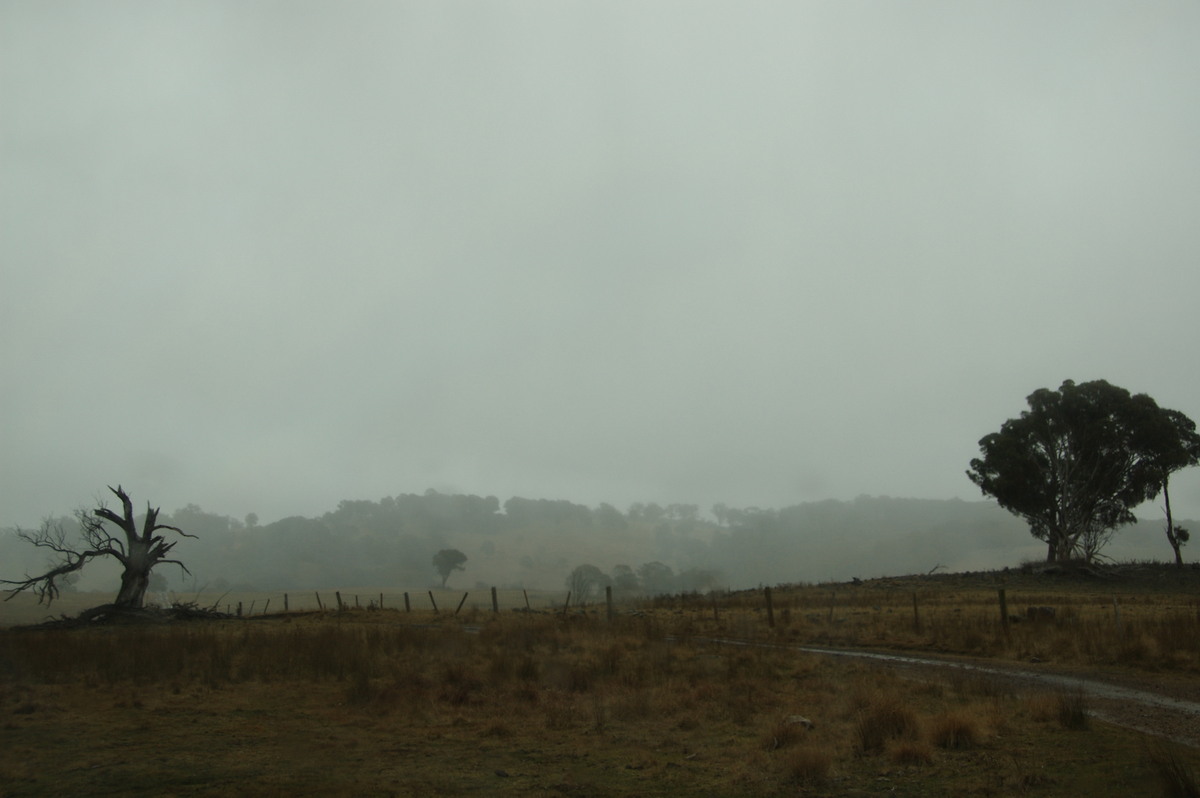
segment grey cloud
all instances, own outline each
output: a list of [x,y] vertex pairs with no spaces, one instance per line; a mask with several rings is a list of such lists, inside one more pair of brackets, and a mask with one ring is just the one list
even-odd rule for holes
[[[565,5],[222,3],[177,7],[122,3],[9,4],[0,9],[0,247],[0,360],[9,386],[0,427],[0,524],[22,523],[75,506],[108,482],[141,480],[168,509],[190,502],[239,516],[322,512],[344,497],[372,498],[444,484],[483,494],[769,506],[866,493],[940,498],[976,496],[962,473],[978,438],[1021,410],[1026,393],[1068,379],[1105,378],[1197,417],[1191,312],[1200,284],[1194,211],[1200,172],[1195,8],[1157,2],[1131,16],[1121,4],[883,6],[879,4],[586,3]],[[1183,474],[1172,498],[1200,513],[1200,481]]]

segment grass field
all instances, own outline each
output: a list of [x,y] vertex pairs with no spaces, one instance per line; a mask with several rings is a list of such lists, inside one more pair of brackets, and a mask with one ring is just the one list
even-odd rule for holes
[[[777,587],[773,592],[775,634],[804,643],[952,653],[1021,662],[1035,661],[1068,664],[1123,667],[1200,676],[1200,569],[1144,565],[1053,575],[1016,572],[879,579],[854,584]],[[739,610],[762,617],[766,606],[760,593],[745,593],[723,601],[733,619]],[[1000,590],[1005,593],[1006,613],[1001,613]],[[748,628],[754,631],[763,624],[753,623]]]
[[[1021,615],[1026,606],[1055,606],[1054,620],[1001,624],[994,576],[775,588],[770,627],[761,591],[718,597],[677,597],[643,606],[620,606],[612,623],[604,612],[492,613],[489,599],[441,610],[361,609],[139,626],[4,629],[0,635],[0,791],[5,796],[42,795],[913,795],[1163,796],[1196,794],[1197,752],[1090,719],[1085,697],[1072,693],[1021,691],[989,677],[937,676],[904,679],[887,669],[769,646],[731,647],[708,642],[715,635],[767,642],[832,643],[971,653],[1015,661],[1041,653],[1064,662],[1092,661],[1196,683],[1197,597],[1187,585],[1158,590],[1127,580],[1116,594],[1121,621],[1118,633],[1111,586],[1078,581],[1007,581],[1010,614]],[[1140,653],[1101,651],[1112,640],[1136,640]]]
[[[441,613],[452,614],[467,594],[460,613],[492,609],[491,596],[489,589],[461,589],[417,588],[408,591],[391,587],[358,586],[340,589],[285,591],[174,592],[147,595],[147,603],[168,606],[176,601],[236,614],[240,603],[244,616],[281,612],[286,604],[290,611],[308,611],[322,609],[336,609],[338,593],[347,608],[368,608],[373,604],[388,609],[404,609],[406,592],[409,597],[409,607],[414,611],[432,611],[434,601]],[[112,602],[114,592],[65,592],[49,607],[39,604],[35,596],[28,593],[18,594],[8,601],[0,601],[0,627],[35,624],[65,616],[72,617],[85,609]],[[562,606],[567,592],[559,591],[501,589],[496,592],[499,608],[504,612],[527,607],[539,610]]]

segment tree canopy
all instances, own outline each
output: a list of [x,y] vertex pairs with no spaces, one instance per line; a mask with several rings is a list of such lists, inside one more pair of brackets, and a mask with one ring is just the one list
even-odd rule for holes
[[1133,508],[1158,494],[1166,486],[1168,474],[1194,462],[1200,445],[1194,426],[1181,412],[1161,409],[1148,394],[1131,395],[1128,391],[1100,380],[1077,384],[1067,379],[1058,390],[1040,389],[1026,398],[1030,408],[979,441],[981,456],[972,460],[967,475],[983,492],[1028,523],[1032,536],[1047,542],[1047,559],[1053,561],[1078,556],[1091,560],[1120,526],[1134,521]]
[[1166,518],[1166,536],[1173,550],[1176,565],[1183,566],[1181,547],[1191,538],[1188,529],[1175,525],[1171,508],[1169,486],[1170,476],[1177,471],[1200,464],[1200,437],[1197,433],[1195,423],[1183,413],[1175,410],[1163,409],[1142,432],[1143,447],[1151,453],[1151,465],[1160,483]]
[[457,549],[442,549],[435,554],[432,561],[436,571],[441,576],[443,589],[445,587],[447,579],[452,572],[458,570],[465,570],[464,564],[467,560],[467,556]]
[[593,594],[609,583],[608,577],[596,566],[589,564],[583,564],[574,568],[566,578],[565,584],[574,601],[578,605],[586,604]]

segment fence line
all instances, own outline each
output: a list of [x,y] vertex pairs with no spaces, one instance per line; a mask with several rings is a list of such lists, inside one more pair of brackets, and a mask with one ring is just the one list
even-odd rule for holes
[[[905,594],[862,591],[808,590],[803,594],[785,592],[779,587],[733,593],[721,591],[636,598],[638,604],[711,619],[716,622],[747,624],[746,615],[737,615],[739,609],[758,616],[766,634],[781,634],[776,629],[794,624],[792,610],[801,611],[802,623],[837,627],[856,615],[879,614],[885,602],[889,611],[904,611]],[[1009,640],[1013,623],[1060,624],[1074,622],[1070,610],[1059,612],[1060,608],[1035,605],[1033,600],[1046,600],[1039,591],[1024,591],[1031,594],[1025,602],[1005,588],[997,588],[989,601],[983,591],[970,603],[980,611],[973,614],[962,613],[962,603],[930,591],[911,591],[912,633],[919,635],[936,635],[970,622],[995,623],[996,630]],[[257,592],[249,602],[222,595],[213,607],[241,618],[269,614],[271,606],[283,606],[283,612],[366,612],[384,610],[408,613],[424,611],[440,612],[438,599],[456,596],[456,591],[428,589],[429,606],[415,608],[409,592],[378,592],[365,600],[362,593],[333,591],[333,603],[314,590],[311,603],[298,599],[302,594]],[[611,585],[604,588],[603,603],[582,601],[571,593],[540,592],[536,609],[526,588],[499,589],[494,586],[462,592],[453,614],[458,617],[466,607],[473,618],[482,613],[530,612],[562,615],[587,614],[613,621],[620,615]],[[1118,596],[1111,595],[1111,623],[1120,637],[1126,623]],[[1196,622],[1200,625],[1200,602],[1196,608]],[[632,606],[627,612],[641,612]]]

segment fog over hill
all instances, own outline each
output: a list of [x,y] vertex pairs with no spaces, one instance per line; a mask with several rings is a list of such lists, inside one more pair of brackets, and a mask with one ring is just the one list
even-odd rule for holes
[[[922,573],[937,569],[953,571],[995,569],[1044,558],[1046,546],[1029,535],[1025,524],[993,503],[871,497],[803,503],[776,510],[716,506],[636,504],[622,511],[606,503],[593,508],[566,501],[439,493],[431,490],[370,501],[341,501],[337,508],[317,517],[293,516],[262,525],[253,517],[238,520],[188,504],[163,518],[198,538],[183,540],[175,552],[193,572],[189,578],[170,565],[157,570],[178,592],[203,586],[283,590],[364,586],[413,590],[438,584],[431,557],[442,548],[456,548],[468,556],[464,571],[450,576],[451,587],[493,586],[562,590],[572,568],[591,564],[626,592],[670,592]],[[1149,517],[1118,531],[1104,554],[1116,560],[1170,559],[1161,520]],[[0,535],[0,576],[10,578],[43,565],[43,556],[8,530]],[[114,571],[101,562],[88,567],[78,587],[103,590],[114,586]]]
[[[441,493],[558,497],[589,506],[657,501],[783,508],[835,499],[885,495],[971,502],[981,494],[963,475],[982,438],[1021,412],[1036,389],[1100,378],[1200,419],[1200,374],[1194,364],[1200,245],[1200,3],[1175,0],[903,3],[694,0],[534,2],[246,0],[61,2],[8,0],[0,15],[0,526],[28,525],[122,481],[137,503],[263,518],[265,535],[317,536],[339,500],[435,486]],[[556,581],[557,561],[715,557],[731,579],[816,578],[913,566],[981,556],[982,546],[910,552],[890,529],[843,523],[837,553],[824,526],[752,533],[783,562],[739,549],[732,529],[671,527],[663,539],[689,542],[658,552],[658,521],[626,520],[652,537],[531,532],[495,540],[496,554],[472,550],[468,575]],[[262,581],[268,551],[280,580],[320,576],[287,569],[295,558],[236,530],[221,535],[259,553],[215,567]],[[1200,518],[1200,468],[1171,481],[1178,515]],[[371,532],[392,573],[412,559],[393,533]],[[905,534],[929,536],[942,527],[932,521]]]

